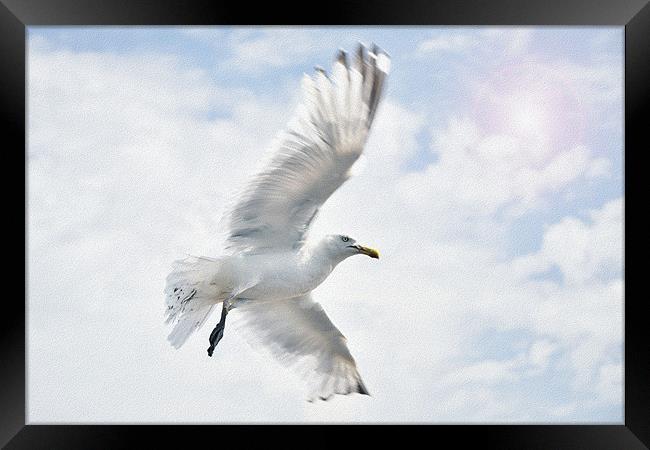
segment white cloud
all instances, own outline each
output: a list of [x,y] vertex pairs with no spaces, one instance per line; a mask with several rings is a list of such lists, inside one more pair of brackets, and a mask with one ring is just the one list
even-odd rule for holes
[[547,340],[538,340],[532,344],[529,350],[529,358],[530,362],[534,367],[543,369],[547,367],[549,363],[550,358],[557,351],[557,346],[551,342]]
[[[539,280],[529,271],[522,277],[521,260],[500,264],[495,260],[459,267],[451,265],[444,268],[455,275],[430,272],[437,288],[434,295],[450,297],[453,301],[443,302],[446,313],[445,327],[475,338],[451,345],[461,346],[464,353],[480,352],[480,347],[497,335],[493,332],[486,336],[482,331],[487,324],[502,332],[523,330],[535,337],[524,349],[508,359],[484,359],[478,362],[466,362],[461,359],[443,369],[441,377],[435,377],[434,385],[450,386],[445,391],[453,392],[455,397],[447,399],[441,392],[439,402],[448,409],[446,414],[459,417],[476,417],[466,404],[456,404],[454,399],[463,392],[488,392],[501,397],[501,403],[506,403],[504,415],[495,411],[488,420],[505,421],[545,421],[554,416],[562,420],[580,421],[587,409],[622,403],[621,380],[609,375],[616,372],[610,366],[620,366],[622,343],[622,303],[623,295],[620,268],[609,263],[609,257],[615,257],[613,250],[606,258],[595,256],[601,270],[611,272],[605,279],[580,276],[571,284]],[[592,250],[602,241],[595,236],[607,237],[615,247],[622,242],[622,222],[612,217],[617,201],[593,212],[594,222],[584,224],[584,232],[592,238]],[[512,394],[513,387],[522,384],[539,383],[540,377],[547,376],[553,381],[549,371],[561,372],[570,393],[559,397],[560,403],[522,391],[518,397]],[[583,261],[575,259],[564,260],[562,274],[581,273]],[[545,238],[562,235],[563,221],[547,229]],[[547,395],[553,395],[553,388],[549,386]],[[567,230],[566,239],[570,241],[571,234]],[[536,254],[525,262],[535,261]],[[507,413],[517,410],[514,416]],[[599,266],[594,262],[589,267]],[[517,405],[524,407],[523,413]]]
[[616,364],[608,364],[601,366],[598,375],[597,384],[596,388],[599,395],[599,400],[604,403],[611,402],[615,404],[620,403],[623,397],[623,368],[622,364],[618,363]]
[[[165,340],[167,329],[162,326],[162,286],[171,261],[187,252],[212,255],[216,250],[215,229],[220,210],[229,193],[251,170],[276,131],[283,126],[295,102],[294,91],[273,92],[261,98],[247,90],[227,87],[179,57],[141,54],[79,53],[53,49],[42,41],[29,50],[29,417],[31,421],[390,421],[482,421],[573,420],[596,406],[586,400],[598,396],[602,405],[617,404],[621,382],[616,377],[622,336],[621,199],[592,210],[587,220],[569,215],[546,228],[540,247],[515,261],[503,258],[510,222],[570,186],[581,190],[584,178],[605,175],[607,163],[582,143],[548,148],[521,129],[492,129],[480,120],[480,110],[470,110],[434,127],[425,111],[415,111],[389,91],[381,107],[368,145],[365,169],[331,197],[315,224],[314,234],[342,231],[383,250],[380,262],[355,257],[343,263],[315,294],[349,342],[373,397],[352,396],[312,405],[305,403],[301,382],[283,367],[250,349],[236,333],[227,334],[214,358],[205,357],[207,328],[195,335],[181,351],[174,351]],[[289,65],[309,53],[311,44],[275,41],[263,30],[233,38],[237,65],[253,73]],[[497,356],[485,354],[485,347],[499,345],[498,334],[515,331],[523,335]],[[404,166],[424,149],[438,157],[420,171],[404,172]],[[542,278],[554,266],[566,282]],[[526,36],[513,37],[513,48],[525,48]],[[421,136],[431,134],[431,144],[422,149]],[[561,387],[544,385],[550,379]]]
[[[422,171],[409,174],[398,181],[397,187],[405,202],[421,208],[432,203],[449,214],[460,214],[481,217],[491,216],[505,208],[505,214],[521,215],[550,194],[556,193],[585,176],[594,164],[600,164],[583,145],[550,153],[545,149],[541,150],[537,143],[530,143],[517,136],[484,134],[470,119],[452,119],[446,129],[437,131],[434,139],[433,150],[438,157],[437,161]],[[538,156],[542,151],[546,153],[543,160]]]
[[587,171],[586,176],[589,178],[611,177],[612,164],[610,160],[606,158],[602,158],[597,158],[592,161]]
[[282,67],[298,63],[310,55],[326,47],[334,47],[329,42],[315,38],[314,34],[304,29],[287,28],[269,29],[256,29],[236,29],[231,36],[230,45],[233,56],[220,65],[223,69],[232,70],[232,69],[250,73],[258,73],[265,69]]
[[472,30],[454,31],[443,29],[433,36],[420,42],[417,47],[417,54],[421,56],[440,56],[444,54],[465,54],[469,51],[487,52],[499,55],[499,58],[517,56],[526,51],[532,37],[532,30],[525,28],[488,28],[481,31]]
[[[221,90],[204,72],[185,67],[177,58],[154,55],[78,53],[29,47],[29,202],[28,231],[30,379],[28,403],[30,421],[212,420],[204,414],[218,399],[203,396],[218,377],[225,379],[242,364],[234,350],[222,360],[221,373],[213,361],[194,357],[205,353],[201,339],[193,343],[194,351],[174,352],[165,339],[167,330],[162,326],[162,287],[171,262],[189,252],[208,252],[216,243],[214,226],[224,195],[239,183],[259,153],[284,121],[289,104],[274,105],[240,90]],[[247,403],[241,398],[241,411],[230,409],[230,420],[244,420],[246,408],[254,408],[259,419],[273,419],[273,409],[257,405],[252,392]],[[268,382],[287,376],[261,366]],[[210,119],[208,113],[215,107],[231,112],[222,118]],[[227,391],[235,391],[245,382],[237,379],[229,381]],[[137,403],[144,395],[157,405],[152,413],[151,405]],[[262,391],[271,386],[249,379]],[[234,347],[247,345],[234,339]]]
[[532,39],[533,33],[533,28],[488,28],[483,33],[483,37],[490,40],[491,47],[500,42],[505,49],[505,54],[508,56],[520,55],[526,51]]
[[521,375],[517,369],[522,361],[518,358],[511,360],[500,361],[488,360],[484,361],[464,367],[449,374],[446,378],[442,378],[440,382],[447,385],[452,389],[454,384],[478,385],[490,385],[496,383],[513,382],[517,382]]
[[422,53],[457,52],[461,52],[473,47],[477,46],[480,42],[477,37],[461,33],[451,34],[452,35],[447,34],[440,36],[433,37],[422,42],[418,46],[418,52]]
[[567,283],[574,284],[583,284],[595,278],[607,277],[612,273],[620,273],[622,265],[622,228],[623,206],[622,199],[617,199],[606,204],[601,210],[590,212],[591,224],[576,218],[568,217],[548,228],[545,234],[541,250],[537,254],[527,255],[514,263],[520,272],[526,265],[529,269],[529,273],[542,272],[556,265],[561,271]]

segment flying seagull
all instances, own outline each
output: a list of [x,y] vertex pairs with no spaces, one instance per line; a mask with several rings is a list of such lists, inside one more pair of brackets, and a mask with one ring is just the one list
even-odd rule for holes
[[311,292],[325,280],[339,263],[351,256],[360,254],[379,259],[377,250],[358,244],[355,239],[344,235],[328,235],[316,243],[306,239],[307,233],[321,206],[350,176],[350,168],[361,155],[378,106],[390,64],[389,56],[376,46],[368,50],[361,43],[351,63],[343,50],[339,51],[330,75],[318,67],[312,76],[304,75],[302,102],[293,118],[277,139],[261,169],[244,186],[222,218],[225,234],[223,255],[217,258],[189,257],[175,262],[166,284],[166,322],[175,324],[168,339],[175,348],[181,347],[190,335],[203,325],[216,305],[222,304],[221,319],[210,335],[209,357],[223,336],[227,314],[234,308],[238,310],[255,343],[264,345],[280,360],[299,369],[310,385],[310,399],[327,399],[335,394],[368,393],[343,335],[330,320],[320,304],[313,300]]

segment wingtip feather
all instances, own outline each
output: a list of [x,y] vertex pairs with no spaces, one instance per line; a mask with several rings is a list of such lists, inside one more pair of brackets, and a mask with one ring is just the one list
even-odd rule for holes
[[362,380],[359,378],[357,386],[357,390],[356,392],[360,394],[365,395],[371,396],[371,394],[370,394]]
[[378,69],[386,74],[388,74],[390,70],[390,58],[387,54],[383,53],[381,53],[377,55],[376,66]]
[[336,61],[342,64],[343,64],[346,69],[349,68],[347,56],[347,54],[344,49],[339,49],[338,52],[337,56]]

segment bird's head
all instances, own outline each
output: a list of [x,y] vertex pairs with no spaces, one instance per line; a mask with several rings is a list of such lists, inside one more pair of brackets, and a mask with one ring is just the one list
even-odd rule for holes
[[346,235],[328,235],[325,239],[329,251],[341,259],[341,260],[353,255],[362,254],[366,255],[372,258],[379,259],[379,252],[375,249],[357,244],[356,240]]

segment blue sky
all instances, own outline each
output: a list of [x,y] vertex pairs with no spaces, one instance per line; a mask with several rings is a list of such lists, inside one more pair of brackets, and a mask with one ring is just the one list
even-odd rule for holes
[[[622,364],[622,159],[623,28],[592,27],[496,28],[475,27],[253,28],[226,27],[68,28],[32,27],[28,30],[29,310],[29,417],[32,422],[103,422],[326,421],[471,423],[518,422],[623,422]],[[363,170],[331,198],[315,225],[315,233],[342,232],[378,246],[386,257],[372,267],[361,261],[345,262],[315,295],[347,337],[373,398],[341,397],[325,404],[306,405],[300,383],[273,361],[249,348],[233,330],[222,342],[217,360],[204,357],[209,330],[203,329],[178,352],[167,345],[162,320],[164,279],[172,261],[187,253],[216,255],[216,224],[224,202],[249,173],[298,104],[300,75],[318,65],[328,69],[338,47],[352,51],[358,41],[377,43],[392,56],[387,91],[369,140]]]

